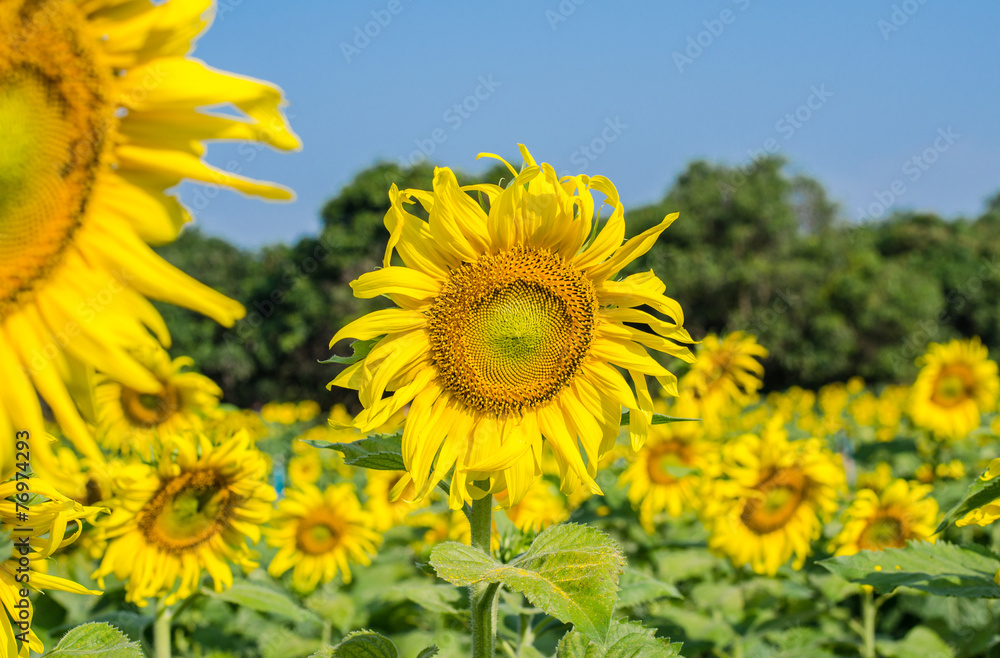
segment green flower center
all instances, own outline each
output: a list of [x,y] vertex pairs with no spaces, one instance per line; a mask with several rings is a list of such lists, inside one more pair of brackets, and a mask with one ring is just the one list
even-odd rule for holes
[[761,481],[755,488],[758,494],[748,499],[741,513],[741,520],[746,527],[756,534],[761,535],[767,534],[785,527],[805,500],[809,481],[798,469],[784,468],[776,471]]
[[296,533],[296,544],[299,550],[310,555],[320,555],[328,553],[341,544],[341,523],[331,510],[324,508],[320,508],[315,510],[300,521]]
[[882,550],[886,548],[896,548],[904,546],[906,542],[906,535],[903,524],[898,517],[887,515],[879,515],[870,521],[859,541],[859,548],[870,550]]
[[548,251],[517,246],[497,254],[487,254],[454,270],[429,312],[432,353],[444,386],[465,404],[479,410],[500,413],[516,413],[549,400],[571,381],[590,345],[597,307],[596,296],[591,283],[583,274],[573,269],[560,257]]
[[975,377],[969,368],[962,364],[954,364],[942,368],[935,383],[932,399],[937,405],[948,407],[956,405],[971,397],[975,387]]
[[220,532],[225,528],[232,509],[236,501],[220,475],[213,471],[192,471],[180,475],[165,482],[144,507],[139,517],[139,527],[148,541],[164,550],[174,552],[186,550],[198,545]]

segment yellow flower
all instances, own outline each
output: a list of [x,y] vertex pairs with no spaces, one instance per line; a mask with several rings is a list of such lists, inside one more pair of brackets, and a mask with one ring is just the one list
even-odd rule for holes
[[[629,485],[628,498],[640,513],[640,521],[647,532],[654,532],[654,517],[664,511],[672,517],[680,516],[685,510],[696,510],[700,508],[699,490],[713,457],[719,447],[704,438],[704,430],[700,422],[687,421],[654,426],[646,443],[618,480],[623,485]],[[691,417],[696,410],[696,403],[685,390],[669,413],[676,417]]]
[[772,575],[794,555],[793,567],[799,570],[812,550],[811,543],[820,536],[823,522],[837,509],[837,493],[844,487],[845,475],[839,457],[830,452],[819,439],[789,441],[783,429],[771,426],[761,435],[743,435],[723,447],[721,470],[727,479],[717,481],[705,503],[703,519],[710,531],[709,548],[730,558],[737,567],[748,564],[758,573]]
[[[989,525],[1000,518],[1000,497],[969,512],[961,519],[956,522],[956,525],[960,527],[973,524],[981,526]],[[988,481],[1000,475],[1000,458],[991,461],[987,469],[982,475],[980,479],[984,481]]]
[[291,425],[299,422],[299,412],[298,405],[293,402],[268,402],[263,405],[260,412],[262,419],[267,422],[287,425]]
[[255,442],[265,438],[268,434],[268,429],[258,413],[251,410],[235,409],[226,409],[220,408],[217,414],[203,420],[204,432],[211,436],[229,436],[241,430],[245,430]]
[[[80,452],[96,458],[98,450],[69,394],[86,393],[89,368],[96,368],[137,392],[157,395],[162,384],[130,352],[133,348],[170,343],[167,328],[147,296],[197,310],[228,326],[245,313],[242,306],[183,274],[154,253],[149,245],[172,241],[190,217],[175,197],[164,193],[186,179],[231,187],[244,193],[275,199],[292,198],[288,190],[216,169],[201,161],[207,139],[250,140],[285,150],[299,147],[281,112],[282,93],[270,84],[217,71],[187,55],[214,13],[206,0],[151,2],[111,0],[8,0],[0,5],[0,187],[4,190],[0,210],[0,376],[0,436],[11,436],[15,427],[31,431],[36,466],[51,455],[43,437],[43,416],[36,390]],[[0,473],[12,471],[13,453],[7,440],[0,451]],[[206,106],[230,105],[242,114],[239,118],[203,111]]]
[[172,360],[162,348],[155,348],[138,355],[138,359],[155,376],[161,387],[159,391],[150,393],[134,389],[104,376],[98,380],[94,390],[98,426],[96,434],[104,448],[127,456],[133,453],[148,459],[154,439],[161,434],[203,429],[202,418],[215,414],[222,391],[212,380],[196,372],[186,371],[194,362],[188,357],[179,357]]
[[981,413],[994,410],[1000,388],[997,364],[988,359],[988,352],[977,337],[969,340],[954,340],[946,344],[931,343],[927,353],[918,360],[918,364],[923,366],[912,388],[909,411],[915,425],[932,431],[938,437],[948,439],[963,438],[979,426]]
[[928,497],[933,487],[897,479],[879,492],[868,489],[861,489],[843,517],[844,527],[831,544],[830,549],[836,555],[852,555],[862,550],[879,550],[904,547],[909,540],[935,541],[934,534],[938,517],[938,505],[935,499]]
[[[56,551],[67,546],[78,537],[84,520],[93,518],[101,509],[94,507],[85,507],[64,496],[41,477],[27,478],[0,483],[0,528],[9,533],[14,545],[12,556],[0,563],[0,598],[5,612],[0,615],[0,656],[27,658],[30,650],[40,653],[44,650],[43,644],[31,628],[33,610],[28,591],[57,590],[81,594],[101,594],[69,580],[44,573],[46,560]],[[28,642],[20,642],[17,636],[27,637]],[[19,517],[18,513],[27,514],[27,518]],[[76,530],[67,535],[68,527]],[[18,495],[29,500],[18,499]]]
[[703,419],[711,425],[717,423],[719,419],[750,403],[762,385],[763,367],[757,359],[768,357],[767,349],[758,344],[754,336],[741,331],[728,334],[721,340],[714,333],[706,336],[696,351],[696,360],[687,374],[681,379],[680,388],[691,391],[699,402]]
[[244,430],[215,444],[206,434],[175,435],[163,440],[157,450],[159,461],[155,468],[142,463],[134,463],[119,474],[120,492],[110,504],[113,514],[99,522],[109,541],[109,547],[93,577],[101,579],[112,573],[126,584],[126,600],[145,607],[148,597],[163,597],[167,606],[197,591],[204,570],[211,574],[216,592],[231,586],[233,579],[230,562],[247,570],[256,567],[246,540],[257,542],[260,537],[260,527],[269,517],[276,492],[267,484],[267,463]]
[[288,482],[293,486],[300,486],[308,484],[315,484],[319,479],[323,471],[319,450],[314,448],[314,449],[292,457],[289,461],[287,470]]
[[544,478],[540,478],[532,484],[527,493],[521,500],[507,509],[506,514],[509,520],[522,532],[530,531],[539,532],[548,526],[566,521],[570,514],[566,506],[566,502],[556,486]]
[[301,422],[307,422],[313,419],[320,413],[321,409],[318,403],[312,400],[305,400],[298,403],[297,408],[298,420]]
[[[389,296],[398,307],[370,313],[339,330],[330,343],[349,337],[376,342],[363,359],[345,369],[331,384],[356,389],[365,408],[354,421],[357,428],[367,433],[410,404],[403,434],[403,458],[421,499],[453,468],[449,505],[454,509],[474,499],[507,490],[504,505],[516,504],[539,475],[543,435],[560,462],[563,492],[573,491],[581,481],[597,493],[596,464],[617,439],[622,407],[631,410],[630,433],[636,447],[645,440],[653,408],[645,376],[654,376],[672,394],[676,394],[676,378],[647,353],[647,348],[691,360],[689,351],[677,343],[690,342],[679,304],[663,295],[665,286],[651,271],[613,280],[628,263],[648,250],[676,215],[622,244],[625,230],[624,210],[614,186],[604,177],[558,177],[550,164],[538,165],[522,145],[525,167],[506,188],[486,184],[460,188],[451,169],[436,168],[432,191],[390,189],[391,208],[384,219],[390,235],[383,268],[364,274],[351,284],[357,297]],[[603,194],[612,212],[596,234],[592,190]],[[429,215],[427,222],[409,211],[415,200]],[[638,307],[645,306],[673,319],[667,322]],[[392,251],[397,251],[403,265],[392,265]],[[490,210],[485,211],[471,194],[478,194]],[[619,369],[631,374],[633,390]]]
[[857,489],[869,489],[879,494],[893,481],[891,465],[886,462],[879,462],[874,471],[859,474],[857,478]]
[[423,507],[423,505],[412,501],[414,493],[411,479],[406,472],[398,471],[366,470],[365,475],[367,482],[365,486],[366,506],[373,516],[373,527],[381,533],[393,527],[404,523],[413,512]]
[[302,593],[311,592],[318,584],[330,581],[340,572],[345,583],[351,582],[350,562],[369,565],[382,536],[374,530],[374,519],[370,513],[362,509],[351,484],[332,485],[322,492],[312,485],[286,491],[287,497],[278,504],[278,510],[270,526],[263,530],[268,544],[279,549],[269,565],[268,573],[277,578],[292,568],[292,585]]

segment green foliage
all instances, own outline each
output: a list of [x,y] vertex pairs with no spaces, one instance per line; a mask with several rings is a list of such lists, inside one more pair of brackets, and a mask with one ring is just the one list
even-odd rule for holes
[[981,546],[962,547],[942,541],[932,544],[928,542],[914,542],[904,548],[879,551],[861,551],[855,555],[830,558],[819,563],[832,572],[848,580],[871,586],[881,592],[891,591],[897,587],[908,587],[941,596],[989,598],[1000,598],[1000,586],[994,582],[994,575],[1000,568],[1000,558]]
[[669,639],[655,637],[654,630],[645,628],[640,623],[621,620],[616,620],[610,628],[606,642],[602,644],[593,642],[585,635],[575,630],[565,635],[559,643],[556,656],[562,658],[668,658],[680,656],[681,643],[671,643]]
[[617,595],[618,579],[624,567],[624,559],[620,549],[609,536],[592,527],[573,524],[562,524],[549,527],[538,535],[527,551],[507,564],[502,564],[476,548],[455,542],[440,544],[431,552],[431,563],[440,577],[456,585],[467,586],[482,582],[499,582],[525,595],[531,603],[561,621],[573,624],[575,628],[596,642],[603,643],[607,635]]
[[305,621],[315,619],[315,614],[299,605],[286,594],[270,587],[244,580],[237,580],[229,589],[219,592],[206,588],[201,589],[202,594],[254,610],[295,621]]
[[387,638],[376,632],[366,630],[362,630],[348,634],[343,641],[333,647],[322,650],[313,655],[313,658],[398,658],[398,653],[394,644]]
[[980,477],[975,479],[959,503],[949,511],[942,521],[936,532],[940,532],[956,521],[960,519],[973,510],[1000,499],[1000,476],[989,480],[984,480]]
[[[696,422],[701,419],[673,417],[663,414],[657,413],[653,413],[651,423],[653,425],[668,424],[678,422]],[[622,413],[620,424],[622,426],[627,426],[630,421],[630,411],[626,411]]]
[[55,647],[43,655],[47,658],[67,658],[71,656],[91,656],[105,658],[143,658],[143,652],[138,644],[129,640],[121,631],[106,623],[89,623],[74,628],[67,632]]
[[398,433],[391,435],[374,435],[349,443],[331,443],[323,441],[304,441],[318,448],[326,448],[338,451],[344,455],[344,461],[347,465],[376,470],[391,470],[400,471],[405,470],[401,452],[402,433]]

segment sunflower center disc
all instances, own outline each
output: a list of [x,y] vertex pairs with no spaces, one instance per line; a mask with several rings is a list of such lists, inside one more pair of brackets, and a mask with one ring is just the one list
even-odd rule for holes
[[903,526],[899,519],[893,516],[879,516],[871,521],[861,537],[859,548],[870,550],[882,550],[886,548],[897,548],[905,545]]
[[935,389],[932,398],[934,402],[940,406],[953,406],[970,397],[974,388],[974,375],[968,368],[960,365],[953,365],[942,368],[935,385]]
[[113,113],[104,91],[110,87],[110,71],[99,72],[93,62],[92,52],[73,26],[84,23],[73,3],[44,1],[36,2],[8,2],[0,6],[0,192],[0,314],[30,291],[36,282],[52,270],[82,222],[89,194],[97,174]]
[[339,543],[341,534],[337,520],[326,510],[317,510],[311,515],[303,519],[299,524],[296,534],[296,545],[304,553],[312,555],[319,555],[327,553],[334,549]]
[[651,453],[648,459],[648,474],[652,482],[663,485],[670,485],[676,483],[677,479],[670,471],[670,467],[685,467],[690,461],[689,451],[685,445],[679,442],[670,441],[651,449]]
[[559,256],[548,251],[517,247],[495,254],[487,254],[455,270],[430,309],[430,338],[432,353],[444,386],[466,405],[478,410],[501,414],[516,413],[552,399],[572,378],[586,354],[592,339],[597,303],[593,286],[583,274],[573,269]]
[[221,476],[213,471],[193,471],[175,477],[162,486],[142,510],[138,523],[148,541],[166,551],[176,551],[188,549],[204,542],[222,530],[228,518],[234,501]]
[[125,416],[133,425],[151,428],[164,423],[181,408],[179,392],[175,387],[168,385],[160,393],[154,394],[142,393],[123,386],[121,394],[121,405]]
[[745,526],[758,535],[768,534],[784,527],[794,515],[805,498],[807,481],[803,474],[793,469],[780,469],[759,483],[755,488],[760,494],[747,501],[741,514],[741,519]]

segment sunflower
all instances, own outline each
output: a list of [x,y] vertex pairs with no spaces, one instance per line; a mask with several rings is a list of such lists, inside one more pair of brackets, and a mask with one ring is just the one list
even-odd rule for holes
[[815,438],[789,441],[784,430],[772,425],[760,435],[743,435],[725,446],[722,453],[721,470],[726,479],[717,481],[704,506],[703,517],[710,531],[709,548],[730,558],[737,567],[748,564],[758,573],[772,575],[794,555],[793,568],[800,569],[811,552],[811,542],[819,537],[823,522],[837,509],[837,492],[844,487],[845,477],[839,458]]
[[[24,591],[58,590],[80,594],[101,594],[70,580],[49,575],[36,569],[44,569],[46,560],[57,550],[65,547],[77,539],[84,519],[91,519],[100,512],[100,508],[82,506],[60,493],[41,477],[33,477],[0,484],[0,525],[14,543],[12,555],[0,563],[0,598],[5,612],[0,617],[0,655],[27,658],[30,649],[38,653],[44,650],[43,644],[31,628],[33,608]],[[16,499],[15,496],[28,497],[27,501]],[[27,560],[28,572],[24,567],[22,560]],[[27,607],[19,606],[25,600]]]
[[[697,422],[678,422],[654,426],[646,443],[619,479],[620,484],[629,486],[628,498],[640,514],[640,521],[647,532],[654,533],[654,517],[664,511],[672,517],[680,516],[685,510],[697,510],[700,506],[699,490],[706,476],[711,477],[713,458],[717,450],[717,445],[705,439],[703,426]],[[671,410],[664,408],[658,411],[678,417],[690,417],[697,412],[697,406],[690,393],[684,390]]]
[[159,434],[203,429],[202,417],[215,415],[222,392],[215,382],[201,374],[184,370],[194,364],[190,357],[179,357],[172,360],[162,348],[154,348],[139,355],[138,360],[156,377],[161,389],[153,394],[134,389],[105,376],[98,379],[94,391],[98,426],[96,434],[104,448],[128,456],[131,452],[148,458],[155,437]]
[[879,493],[870,489],[859,490],[855,499],[843,515],[844,527],[831,544],[830,549],[836,555],[852,555],[862,550],[883,550],[887,548],[901,548],[910,540],[933,541],[938,515],[938,503],[928,496],[932,490],[931,486],[896,479]]
[[373,525],[376,530],[383,532],[406,521],[411,514],[424,506],[413,501],[414,491],[411,478],[404,471],[365,470],[365,476],[367,481],[364,490],[366,498],[366,507],[373,515]]
[[[519,173],[506,163],[515,177],[506,188],[489,184],[460,187],[450,168],[435,168],[433,191],[391,189],[385,223],[390,235],[383,268],[364,274],[350,285],[361,299],[386,294],[398,307],[370,313],[338,330],[330,345],[348,336],[373,343],[365,357],[347,368],[329,384],[357,389],[364,409],[355,419],[355,427],[368,433],[409,403],[402,441],[403,460],[422,498],[452,469],[450,507],[506,490],[505,505],[516,504],[539,475],[543,435],[560,462],[563,491],[573,491],[581,481],[597,493],[596,464],[618,437],[622,406],[632,411],[629,430],[636,447],[645,440],[653,408],[645,376],[654,376],[671,394],[676,394],[676,378],[647,353],[646,347],[691,361],[690,351],[677,343],[690,342],[679,304],[663,295],[665,286],[651,271],[613,280],[628,263],[648,250],[677,214],[622,244],[625,231],[624,211],[615,188],[605,177],[559,177],[549,164],[538,165],[522,145],[525,168]],[[612,212],[598,232],[592,190],[603,194]],[[429,214],[426,222],[409,211],[415,201]],[[644,305],[672,319],[663,320],[639,308]],[[397,251],[403,265],[392,265],[392,251]],[[619,369],[631,375],[633,390]],[[473,199],[477,192],[488,211]]]
[[680,387],[691,391],[699,402],[703,419],[710,425],[716,425],[720,418],[750,403],[762,385],[763,367],[757,359],[769,356],[767,349],[758,344],[754,336],[741,331],[728,334],[721,340],[714,334],[707,335],[697,349],[695,362],[681,380]]
[[[45,400],[67,435],[85,455],[96,456],[97,449],[69,394],[87,390],[88,368],[101,368],[112,378],[141,393],[158,394],[161,383],[130,352],[131,348],[170,342],[163,320],[146,298],[151,297],[197,310],[228,326],[244,314],[242,306],[183,274],[155,254],[148,245],[172,241],[190,217],[176,199],[164,192],[188,178],[272,199],[291,199],[290,191],[211,167],[201,160],[207,139],[250,140],[282,149],[299,147],[281,112],[282,93],[270,84],[217,71],[187,56],[197,35],[209,24],[214,10],[208,0],[10,0],[0,3],[0,185],[0,370],[5,384],[0,395],[0,435],[11,436],[12,427],[28,429],[36,440],[43,436],[42,408],[35,391]],[[243,113],[241,117],[203,112],[202,107],[229,103]],[[11,472],[13,452],[4,441],[0,471]],[[45,442],[34,441],[36,461],[50,456]]]
[[1000,388],[997,364],[989,359],[987,349],[977,337],[967,340],[953,340],[946,344],[931,343],[927,352],[917,362],[922,368],[912,388],[909,406],[910,416],[916,426],[932,431],[939,438],[952,439],[962,438],[979,426],[981,413],[994,410]]
[[375,520],[372,514],[362,509],[352,484],[345,483],[331,486],[322,491],[311,485],[287,491],[287,497],[279,503],[277,512],[270,526],[263,530],[268,545],[279,549],[268,567],[268,573],[277,578],[292,568],[292,585],[301,592],[311,592],[318,584],[329,582],[340,572],[345,583],[351,582],[350,562],[369,565],[381,540],[381,535],[374,529]]
[[165,604],[169,605],[197,591],[203,570],[212,576],[216,592],[231,586],[233,578],[229,562],[248,570],[255,567],[247,541],[257,542],[260,537],[260,527],[269,517],[276,492],[267,484],[267,462],[244,430],[215,444],[202,432],[170,436],[157,444],[157,468],[138,462],[123,470],[119,478],[120,493],[109,503],[113,509],[111,516],[98,522],[110,544],[94,576],[100,580],[112,573],[126,584],[126,600],[145,607],[148,597],[165,596]]
[[506,511],[506,516],[522,532],[531,531],[537,533],[549,526],[566,521],[570,515],[566,500],[559,491],[558,487],[545,478],[540,478],[532,484],[527,493],[515,504],[510,506]]

